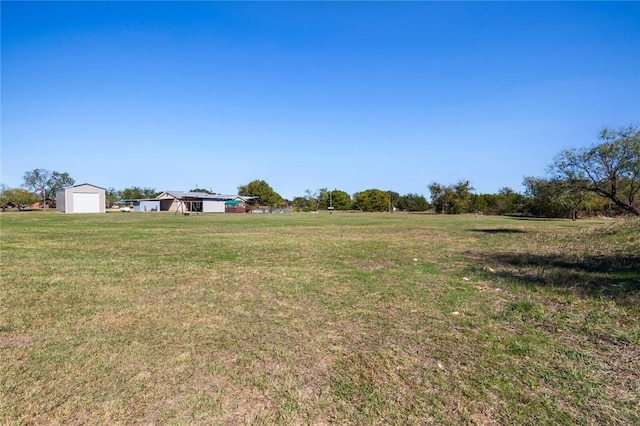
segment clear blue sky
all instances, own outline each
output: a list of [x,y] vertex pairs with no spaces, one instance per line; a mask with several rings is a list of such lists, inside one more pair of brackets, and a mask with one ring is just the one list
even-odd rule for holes
[[427,185],[435,181],[446,184],[468,178],[478,193],[493,193],[506,186],[521,191],[523,176],[542,176],[559,150],[594,144],[603,125],[617,127],[640,122],[640,2],[189,2],[2,2],[1,77],[1,182],[10,186],[21,186],[24,172],[37,168],[67,172],[78,182],[119,189],[133,186],[185,190],[198,186],[229,194],[254,179],[264,179],[286,199],[304,194],[305,189],[336,188],[352,193],[371,188],[429,195]]

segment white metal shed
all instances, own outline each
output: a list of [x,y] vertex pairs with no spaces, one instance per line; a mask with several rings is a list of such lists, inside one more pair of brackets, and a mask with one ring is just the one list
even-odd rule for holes
[[105,190],[106,189],[85,183],[64,188],[56,192],[56,210],[63,213],[106,213]]

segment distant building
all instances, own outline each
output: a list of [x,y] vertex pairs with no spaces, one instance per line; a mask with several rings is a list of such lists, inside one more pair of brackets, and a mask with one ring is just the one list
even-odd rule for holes
[[141,212],[170,211],[168,212],[186,212],[219,213],[243,212],[247,211],[247,204],[256,201],[258,197],[244,197],[236,195],[212,194],[201,192],[171,191],[164,191],[154,199],[146,199],[124,200],[132,204],[134,211]]
[[56,210],[63,213],[106,213],[105,189],[86,183],[64,188],[56,192]]

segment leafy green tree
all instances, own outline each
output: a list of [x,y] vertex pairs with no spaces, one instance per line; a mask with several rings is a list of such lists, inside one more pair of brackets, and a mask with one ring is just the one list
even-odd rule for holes
[[335,189],[330,191],[325,188],[323,188],[318,191],[318,201],[317,205],[319,210],[327,210],[331,206],[336,210],[347,210],[351,209],[351,203],[352,205],[351,196],[346,192],[341,190]]
[[508,187],[503,187],[498,191],[498,195],[502,198],[504,205],[504,210],[501,214],[513,214],[521,212],[525,199],[524,195],[519,193]]
[[32,192],[43,191],[48,201],[55,199],[56,192],[66,187],[74,185],[75,181],[68,173],[64,172],[51,171],[44,169],[34,169],[34,170],[26,172],[23,177],[23,186]]
[[332,206],[336,210],[347,210],[351,209],[352,202],[351,197],[347,192],[336,189],[330,191],[326,188],[322,188],[315,191],[308,189],[305,190],[305,196],[295,197],[292,203],[292,207],[297,211],[308,211],[325,210]]
[[[309,211],[307,209],[309,205],[307,198],[302,196],[297,196],[299,197],[296,197],[292,200],[291,205],[294,211]],[[309,209],[311,209],[310,206]]]
[[120,192],[115,189],[116,188],[111,187],[105,190],[105,200],[106,208],[110,208],[110,207],[115,205],[120,198]]
[[473,207],[472,203],[473,199],[472,194],[473,188],[468,181],[460,181],[453,185],[443,185],[435,182],[428,186],[431,193],[431,199],[436,213],[455,214],[471,212]]
[[48,184],[51,177],[51,171],[44,169],[34,169],[34,170],[26,172],[23,177],[23,186],[32,192],[40,190],[48,190]]
[[5,209],[7,205],[6,196],[6,192],[9,188],[6,184],[0,183],[0,207],[3,211]]
[[152,188],[143,188],[135,186],[133,187],[124,189],[120,191],[120,196],[122,200],[148,199],[152,199],[157,197],[161,193]]
[[151,188],[147,187],[142,189],[141,193],[142,191],[143,198],[148,198],[150,199],[155,198],[161,194],[161,192],[156,190],[155,188]]
[[552,180],[538,177],[525,177],[523,181],[526,197],[525,212],[533,216],[540,217],[562,217],[567,214],[563,207],[557,200],[560,189]]
[[66,187],[74,185],[76,181],[66,172],[61,173],[56,171],[52,171],[51,177],[49,181],[49,185],[50,193],[54,194],[58,191]]
[[425,211],[429,210],[430,206],[428,202],[424,196],[417,194],[410,193],[399,197],[397,202],[396,207],[404,211],[414,212]]
[[473,194],[471,201],[471,207],[474,212],[480,212],[486,214],[498,214],[494,212],[494,205],[498,203],[496,199],[498,196],[494,194]]
[[351,197],[346,191],[335,189],[329,192],[329,203],[333,206],[335,210],[350,210],[352,207],[352,202]]
[[565,214],[573,220],[577,220],[580,210],[583,208],[589,193],[578,186],[574,185],[570,182],[565,181],[553,180],[553,183],[556,187],[556,201],[561,207]]
[[242,196],[257,196],[261,205],[273,207],[280,207],[286,205],[286,201],[266,182],[263,180],[255,180],[245,185],[240,185],[238,188],[238,194]]
[[480,212],[487,214],[498,215],[512,214],[521,213],[524,205],[525,199],[524,195],[518,193],[508,187],[504,187],[499,190],[497,194],[472,194],[471,205],[471,211]]
[[375,212],[388,211],[390,203],[389,193],[387,191],[383,191],[379,189],[370,189],[354,194],[353,207],[355,209],[370,212]]
[[574,191],[589,191],[611,200],[619,208],[629,213],[640,216],[640,206],[636,197],[640,194],[640,130],[634,126],[617,129],[604,128],[599,135],[600,143],[589,148],[581,149],[577,148],[562,151],[552,166],[552,171],[557,179],[572,187]]
[[4,185],[0,186],[0,207],[3,211],[8,207],[14,207],[29,206],[41,200],[41,198],[29,191],[23,188],[9,188]]
[[527,197],[525,201],[525,213],[535,216],[542,217],[561,217],[570,218],[576,220],[582,212],[589,214],[594,214],[604,212],[607,203],[602,203],[604,199],[589,191],[583,190],[576,186],[571,182],[564,181],[556,178],[547,178],[525,177],[523,184],[524,184]]

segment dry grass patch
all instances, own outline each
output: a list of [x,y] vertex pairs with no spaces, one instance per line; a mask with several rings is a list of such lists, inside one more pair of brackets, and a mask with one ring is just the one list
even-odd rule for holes
[[160,214],[67,215],[23,213],[2,215],[2,290],[0,294],[0,339],[1,423],[326,424],[640,424],[636,408],[640,383],[638,359],[640,329],[636,285],[640,278],[633,262],[637,240],[633,226],[603,222],[532,221],[493,217],[408,215],[203,215],[186,217]]

